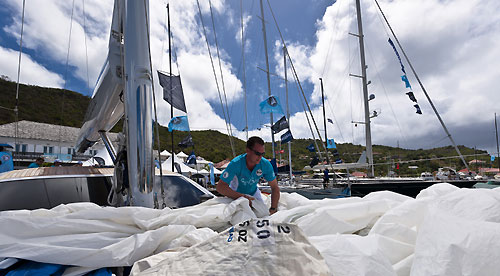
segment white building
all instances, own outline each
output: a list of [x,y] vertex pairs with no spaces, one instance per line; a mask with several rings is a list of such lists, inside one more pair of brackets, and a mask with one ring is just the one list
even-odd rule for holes
[[[16,167],[23,167],[32,162],[38,157],[43,156],[47,162],[52,162],[57,158],[63,160],[63,162],[71,162],[84,161],[95,155],[98,151],[105,150],[104,145],[99,142],[82,154],[75,152],[75,145],[79,132],[79,128],[27,121],[19,121],[17,125],[17,139],[16,136],[16,123],[11,123],[0,125],[0,144],[5,143],[14,147],[13,156]],[[109,139],[115,144],[117,137],[117,133],[109,133]]]

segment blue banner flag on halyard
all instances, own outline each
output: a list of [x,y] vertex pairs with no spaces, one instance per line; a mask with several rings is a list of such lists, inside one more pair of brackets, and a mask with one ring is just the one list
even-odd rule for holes
[[210,171],[210,181],[211,185],[215,185],[215,179],[214,170],[214,166],[212,162],[209,163]]
[[406,75],[407,74],[403,75],[402,74],[401,79],[404,83],[405,81],[405,84],[406,88],[410,88],[411,90],[411,86],[409,81]]
[[192,151],[190,155],[189,155],[187,160],[186,163],[188,164],[192,164],[196,165],[197,164],[196,160],[196,156],[194,151]]
[[274,96],[270,96],[270,97],[263,101],[259,104],[261,114],[275,113],[278,114],[283,114],[284,116],[284,113],[280,104],[278,97]]
[[406,75],[406,74],[403,63],[402,62],[401,58],[394,44],[390,38],[388,40],[389,43],[392,47],[400,63],[402,72]]
[[310,145],[305,148],[307,149],[311,152],[315,152],[315,148],[314,143],[311,143]]
[[332,120],[333,119],[328,118],[327,121],[332,124],[334,124]]
[[336,147],[336,143],[335,145],[334,139],[328,139],[327,144],[327,149],[335,149]]
[[273,134],[276,134],[287,128],[289,128],[289,125],[287,121],[285,116],[284,116],[279,120],[271,127]]
[[492,163],[495,159],[495,156],[492,155],[491,158]]
[[417,101],[413,93],[413,92],[410,91],[406,93],[411,101],[415,102],[416,104],[417,102]]
[[293,138],[292,134],[290,130],[289,130],[282,135],[281,136],[281,142],[282,144],[287,143],[293,140]]
[[184,138],[178,145],[178,146],[182,148],[186,148],[190,146],[193,147],[194,145],[194,144],[191,134],[190,134]]
[[168,125],[168,129],[170,133],[171,132],[174,130],[185,131],[189,131],[189,125],[187,116],[176,116],[178,117],[173,117],[170,121]]
[[418,114],[422,114],[421,110],[418,104],[415,104],[414,106],[416,109],[416,113]]
[[163,89],[163,97],[165,101],[166,101],[174,107],[184,112],[187,112],[186,109],[181,82],[180,76],[170,75],[166,75],[158,71],[159,81]]

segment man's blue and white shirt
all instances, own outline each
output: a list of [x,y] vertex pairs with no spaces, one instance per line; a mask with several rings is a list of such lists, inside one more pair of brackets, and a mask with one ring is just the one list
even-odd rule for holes
[[229,163],[227,167],[223,172],[220,179],[229,184],[230,188],[240,193],[249,195],[253,195],[256,193],[259,180],[262,176],[268,182],[272,181],[276,178],[271,164],[266,158],[261,158],[261,161],[254,167],[253,171],[250,172],[246,165],[246,158],[247,154],[246,153],[236,157]]

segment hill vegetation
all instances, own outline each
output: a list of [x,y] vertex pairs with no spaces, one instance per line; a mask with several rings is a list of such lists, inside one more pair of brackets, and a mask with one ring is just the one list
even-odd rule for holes
[[[79,93],[71,91],[53,88],[47,88],[21,84],[19,91],[19,120],[25,120],[76,127],[81,127],[90,98]],[[412,150],[379,145],[374,145],[373,150],[376,175],[387,175],[389,171],[393,171],[397,174],[403,176],[414,176],[426,171],[432,172],[441,167],[452,167],[459,170],[465,167],[458,158],[438,159],[457,155],[452,146],[430,149],[424,149]],[[178,152],[182,150],[188,154],[192,151],[208,160],[216,162],[233,158],[228,136],[212,129],[202,131],[190,131],[196,146],[185,149],[179,148],[178,143],[189,134],[185,132],[174,131],[174,151]],[[0,124],[10,123],[15,120],[13,109],[15,105],[16,83],[2,77],[0,81]],[[300,170],[311,162],[316,153],[310,151],[305,148],[314,141],[311,139],[295,139],[292,143],[292,158],[294,170]],[[345,163],[356,162],[365,148],[360,145],[354,145],[350,143],[336,144],[340,157]],[[490,160],[485,150],[476,150],[459,145],[462,154],[466,155],[466,162],[475,159],[484,161],[484,166],[490,166]],[[171,151],[171,137],[167,127],[160,126],[160,149]],[[245,141],[234,138],[237,156],[245,151]],[[287,146],[283,145],[284,154],[276,154],[277,159],[287,163],[288,157]],[[266,157],[272,157],[271,144],[266,142]],[[112,131],[119,132],[122,128],[122,122],[119,122]],[[417,162],[405,163],[404,160],[424,160]],[[155,136],[154,142],[156,147],[157,141]],[[472,170],[478,169],[472,166]],[[280,150],[278,145],[276,150]]]

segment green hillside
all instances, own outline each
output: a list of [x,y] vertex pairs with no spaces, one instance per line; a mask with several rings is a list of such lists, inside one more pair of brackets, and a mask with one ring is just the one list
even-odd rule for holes
[[[72,91],[21,84],[19,92],[19,120],[25,120],[76,127],[81,127],[90,98]],[[456,152],[452,146],[423,150],[425,149],[411,150],[379,145],[373,145],[374,164],[382,164],[375,166],[376,175],[387,175],[389,170],[393,170],[399,175],[417,175],[424,171],[434,172],[440,167],[448,166],[460,169],[465,168],[458,158],[416,162],[410,163],[400,163],[399,169],[395,169],[399,160],[412,160],[440,158],[450,156],[456,156]],[[195,144],[194,148],[182,149],[187,154],[194,150],[196,154],[214,162],[232,158],[232,154],[228,136],[217,131],[211,130],[190,132]],[[9,123],[15,121],[13,109],[15,105],[16,83],[0,77],[0,124]],[[309,164],[315,154],[308,151],[306,147],[312,143],[312,139],[297,139],[292,142],[292,150],[293,170],[300,170]],[[361,145],[346,144],[336,144],[341,159],[345,162],[356,162],[364,149]],[[467,162],[473,159],[486,161],[485,166],[491,165],[489,157],[484,150],[476,150],[462,146],[459,147],[463,155],[479,155],[466,157]],[[160,127],[160,149],[171,151],[171,136],[166,127]],[[174,131],[174,151],[179,153],[180,149],[177,145],[188,133]],[[234,137],[237,155],[243,153],[245,149],[245,142]],[[287,164],[288,157],[287,146],[283,145],[284,152],[281,156],[282,160]],[[266,143],[266,157],[272,157],[271,143]],[[122,124],[120,121],[113,130],[117,132],[122,130]],[[418,166],[418,168],[409,169],[408,166]],[[154,142],[156,147],[156,136]],[[278,153],[277,158],[281,158]]]

